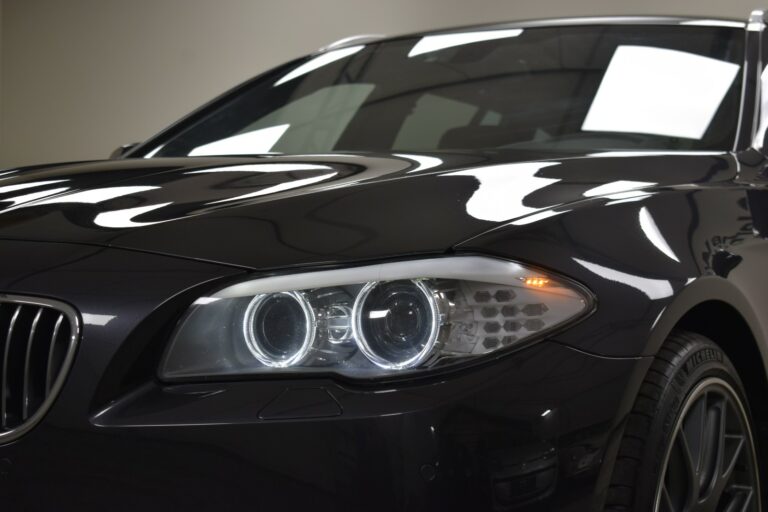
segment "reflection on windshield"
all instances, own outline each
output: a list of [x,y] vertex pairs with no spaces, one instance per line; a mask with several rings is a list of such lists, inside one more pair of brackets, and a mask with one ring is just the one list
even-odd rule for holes
[[669,49],[639,46],[618,46],[605,73],[582,127],[583,131],[637,133],[699,140],[703,138],[740,68],[738,64]]
[[408,57],[412,57],[423,54],[437,51],[448,48],[485,41],[519,36],[524,31],[521,29],[510,29],[506,30],[491,30],[459,33],[445,34],[426,36],[420,39],[408,53]]
[[262,154],[269,153],[274,146],[288,129],[290,124],[283,124],[252,131],[240,134],[200,146],[190,151],[189,156],[233,155],[242,154]]
[[744,55],[744,29],[719,26],[687,26],[623,25],[469,30],[401,38],[330,50],[314,56],[293,68],[266,74],[147,145],[141,154],[168,157],[195,155],[344,153],[433,154],[441,152],[534,151],[586,154],[615,151],[728,151],[733,147],[738,119]]
[[768,66],[761,72],[760,85],[761,90],[760,115],[760,120],[753,144],[754,147],[759,148],[763,148],[765,144],[765,139],[768,128]]
[[245,127],[238,133],[221,140],[199,146],[190,151],[189,156],[210,155],[218,155],[321,152],[336,144],[347,124],[374,88],[371,84],[342,84],[323,88],[272,112]]
[[361,50],[366,46],[362,45],[328,51],[318,56],[296,68],[284,76],[273,85],[278,86],[308,73],[332,63],[350,56]]

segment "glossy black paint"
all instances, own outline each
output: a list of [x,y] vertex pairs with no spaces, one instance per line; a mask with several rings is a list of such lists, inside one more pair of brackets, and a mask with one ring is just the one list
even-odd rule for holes
[[[728,353],[748,353],[762,373],[747,375],[753,397],[764,397],[767,345],[768,264],[768,162],[758,150],[750,148],[755,100],[745,100],[741,138],[736,151],[724,153],[560,155],[498,152],[420,155],[353,154],[165,159],[131,158],[0,171],[0,291],[54,298],[74,305],[83,317],[83,337],[69,380],[45,421],[17,442],[0,447],[0,497],[9,510],[313,509],[318,510],[600,510],[626,414],[655,352],[671,330],[701,305],[730,308],[744,321],[752,338],[723,338]],[[599,300],[593,315],[545,341],[471,368],[438,377],[384,384],[321,377],[165,385],[155,377],[160,355],[176,320],[196,297],[238,277],[421,256],[478,253],[521,261],[568,276],[589,288]],[[760,420],[763,406],[757,398],[751,405]],[[756,52],[747,72],[756,78]]]
[[[515,153],[411,155],[441,160],[441,165],[421,171],[418,163],[408,158],[385,155],[323,155],[305,157],[148,159],[97,162],[79,165],[74,173],[69,166],[15,172],[4,178],[10,193],[0,188],[3,220],[0,238],[87,243],[169,254],[261,270],[445,252],[456,245],[506,223],[555,208],[569,209],[572,204],[582,209],[607,203],[601,194],[584,196],[600,185],[619,182],[613,193],[625,193],[640,189],[723,181],[736,175],[734,156],[723,154],[632,156],[569,156],[559,159]],[[31,193],[37,200],[16,204]],[[189,237],[177,237],[178,232],[194,234]],[[308,164],[316,169],[303,170]]]
[[[615,410],[626,410],[625,389],[636,387],[651,359],[647,358],[617,359],[597,358],[548,341],[488,365],[447,378],[394,386],[358,385],[325,379],[273,380],[164,386],[153,378],[153,365],[141,362],[151,345],[160,343],[169,321],[201,282],[232,276],[234,271],[211,265],[119,250],[55,243],[5,242],[3,263],[14,261],[11,273],[21,277],[1,284],[34,295],[66,295],[81,309],[84,321],[82,344],[69,383],[44,422],[22,439],[1,449],[7,468],[2,487],[6,501],[31,510],[152,510],[186,508],[285,508],[393,510],[398,509],[429,510],[459,505],[490,508],[552,495],[560,510],[578,510],[593,501],[592,490],[600,478],[600,461],[620,425]],[[516,498],[518,487],[543,468],[547,472],[539,485]],[[282,415],[266,414],[292,399],[291,393],[303,394]],[[122,268],[123,276],[115,279],[114,266]],[[104,324],[104,316],[118,313]]]

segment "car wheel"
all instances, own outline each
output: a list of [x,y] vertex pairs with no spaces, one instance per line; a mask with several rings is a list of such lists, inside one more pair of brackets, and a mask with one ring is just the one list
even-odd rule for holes
[[703,336],[686,332],[674,332],[657,355],[644,381],[633,409],[628,418],[607,495],[605,511],[696,512],[761,512],[759,473],[750,417],[742,384],[731,362],[718,346]]

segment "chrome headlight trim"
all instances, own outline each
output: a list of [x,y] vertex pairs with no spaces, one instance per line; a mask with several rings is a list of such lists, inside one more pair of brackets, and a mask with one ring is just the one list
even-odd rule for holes
[[[386,281],[434,278],[451,279],[513,285],[532,277],[546,275],[563,284],[575,285],[583,294],[586,290],[582,285],[576,285],[572,280],[514,262],[483,256],[452,256],[439,258],[419,259],[320,271],[299,272],[284,275],[256,278],[230,286],[202,300],[243,297],[269,293],[335,286],[346,284],[362,284],[374,281]],[[573,296],[580,295],[571,288],[552,286],[548,291]]]

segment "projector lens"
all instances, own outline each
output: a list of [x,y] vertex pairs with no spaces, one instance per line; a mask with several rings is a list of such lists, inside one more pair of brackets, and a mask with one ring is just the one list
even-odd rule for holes
[[424,361],[433,351],[439,332],[439,313],[437,303],[432,292],[423,282],[415,280],[401,280],[399,281],[368,283],[360,292],[355,303],[353,313],[356,338],[361,352],[372,362],[381,368],[398,369],[415,367]]
[[247,307],[244,324],[245,339],[252,354],[264,365],[274,367],[288,367],[299,363],[304,360],[311,348],[315,337],[315,320],[313,310],[302,294],[295,292],[284,292],[259,295],[254,298]]

